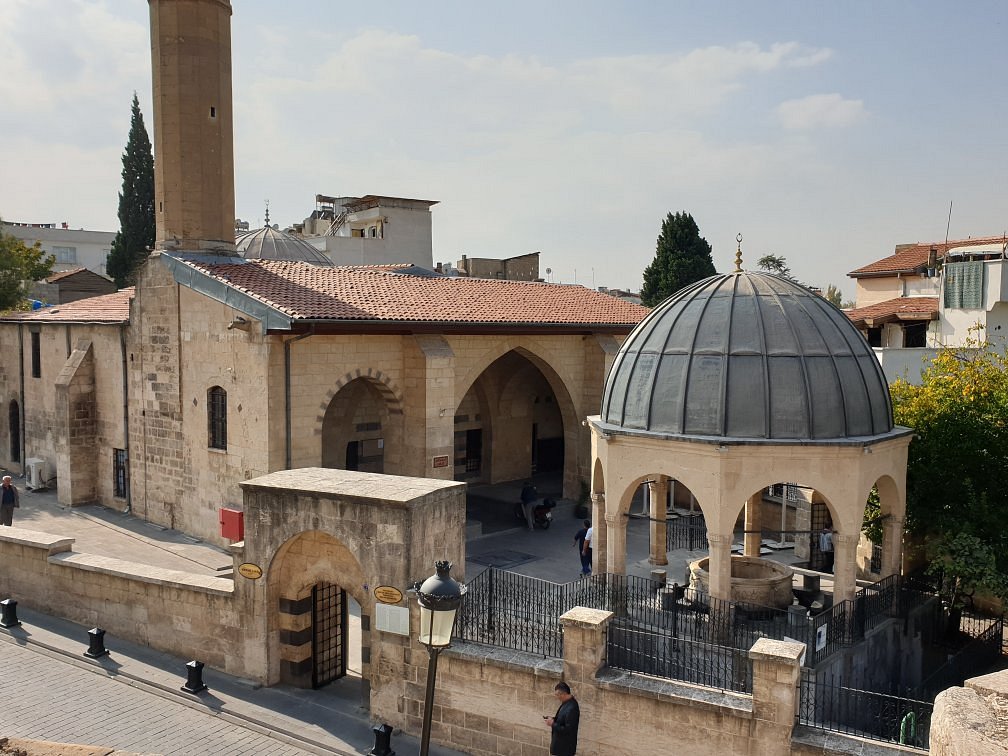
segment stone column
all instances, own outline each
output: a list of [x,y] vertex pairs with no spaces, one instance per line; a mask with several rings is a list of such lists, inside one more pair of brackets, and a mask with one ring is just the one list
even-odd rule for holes
[[595,493],[591,495],[592,501],[592,517],[593,529],[592,548],[593,554],[592,573],[603,572],[607,565],[608,541],[605,518],[606,502],[604,493]]
[[606,530],[606,571],[615,574],[626,574],[626,531],[627,519],[620,514],[607,512],[605,516]]
[[791,756],[791,737],[797,714],[799,701],[798,688],[802,657],[805,652],[805,644],[761,638],[750,648],[749,655],[753,665],[753,704],[754,736],[752,741],[756,747],[754,753],[760,756]]
[[731,544],[733,539],[732,535],[726,535],[716,534],[708,531],[709,551],[709,590],[712,597],[726,601],[730,599],[731,557]]
[[657,480],[649,483],[650,495],[650,546],[649,563],[653,565],[667,565],[666,538],[667,523],[666,506],[669,478],[660,475]]
[[760,508],[762,501],[762,490],[749,498],[745,506],[744,527],[746,531],[744,535],[744,556],[759,557],[762,539],[760,517]]
[[901,573],[902,561],[902,546],[905,523],[903,519],[898,519],[894,517],[890,517],[884,520],[883,529],[882,554],[882,578]]
[[834,533],[833,537],[834,549],[834,584],[833,593],[834,603],[853,599],[856,591],[856,551],[859,535]]
[[[606,665],[607,626],[614,616],[611,611],[576,607],[564,613],[560,618],[563,635],[563,680],[575,688],[582,684],[587,685],[592,684],[599,669]],[[575,696],[580,696],[579,692],[575,690]]]
[[446,339],[440,335],[429,334],[413,336],[423,358],[407,363],[406,376],[407,386],[413,385],[412,398],[408,398],[406,419],[414,431],[406,433],[405,457],[415,460],[414,465],[403,468],[416,470],[410,474],[422,477],[450,480],[454,479],[454,413],[457,406],[455,395],[455,355]]

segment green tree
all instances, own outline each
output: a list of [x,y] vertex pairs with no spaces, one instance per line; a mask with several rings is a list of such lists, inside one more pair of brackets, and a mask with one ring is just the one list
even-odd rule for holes
[[757,266],[762,270],[779,275],[790,280],[795,280],[787,263],[785,257],[772,254],[767,254],[757,260]]
[[965,597],[978,590],[1008,599],[1008,531],[1003,527],[1008,510],[1008,356],[980,337],[977,328],[963,347],[942,349],[925,369],[919,387],[898,379],[891,387],[895,422],[915,429],[915,436],[909,447],[906,526],[916,542],[925,544],[931,572],[942,575],[945,598],[953,610],[958,610]]
[[824,298],[838,308],[842,307],[842,293],[839,288],[832,284],[829,284],[823,295]]
[[691,215],[685,212],[679,212],[674,215],[670,212],[662,223],[661,230],[657,240],[655,257],[645,270],[641,294],[642,304],[652,307],[687,285],[716,274],[711,255],[711,245],[701,236],[697,225]]
[[107,259],[106,270],[120,288],[134,284],[138,267],[146,260],[153,245],[155,236],[154,189],[154,168],[151,144],[144,123],[136,93],[134,92],[130,130],[127,144],[122,157],[122,188],[119,194],[118,214],[120,226]]
[[51,255],[45,255],[39,243],[29,246],[18,238],[4,231],[0,225],[0,311],[7,311],[15,309],[27,309],[27,296],[31,283],[50,276],[55,258]]

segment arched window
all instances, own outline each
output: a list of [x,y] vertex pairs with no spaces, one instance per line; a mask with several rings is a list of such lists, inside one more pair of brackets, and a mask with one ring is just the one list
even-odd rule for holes
[[216,449],[227,450],[227,392],[219,386],[213,386],[207,391],[208,435],[208,447]]
[[20,419],[19,403],[15,400],[12,400],[9,405],[9,438],[10,442],[9,446],[11,462],[19,463],[21,458]]

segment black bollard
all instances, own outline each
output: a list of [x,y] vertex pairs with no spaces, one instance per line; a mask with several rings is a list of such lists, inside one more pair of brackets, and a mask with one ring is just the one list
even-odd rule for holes
[[186,664],[187,670],[187,683],[180,689],[185,692],[195,694],[207,689],[207,686],[203,683],[202,675],[204,663],[196,660],[192,660]]
[[373,728],[375,739],[375,744],[372,750],[368,752],[368,756],[395,756],[395,752],[391,749],[390,742],[393,727],[387,724],[381,724]]
[[96,659],[106,655],[109,653],[104,644],[104,640],[105,630],[97,627],[88,630],[89,640],[89,648],[83,653],[87,657]]
[[20,626],[21,622],[18,620],[16,611],[17,601],[9,598],[0,601],[0,627],[7,628]]

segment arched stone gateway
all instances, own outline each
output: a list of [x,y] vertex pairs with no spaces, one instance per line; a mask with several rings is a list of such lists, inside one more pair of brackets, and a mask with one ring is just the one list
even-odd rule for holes
[[404,693],[403,661],[412,651],[410,627],[415,627],[415,602],[407,602],[406,591],[413,581],[430,575],[436,559],[455,562],[454,576],[461,580],[464,570],[464,484],[452,482],[318,468],[281,471],[244,482],[245,542],[233,545],[242,568],[235,579],[236,606],[247,607],[248,627],[260,627],[261,647],[246,643],[246,657],[262,654],[261,660],[245,658],[245,664],[265,670],[264,681],[316,688],[340,677],[357,649],[348,631],[348,606],[355,602],[360,609],[361,696],[374,713],[391,717]]

